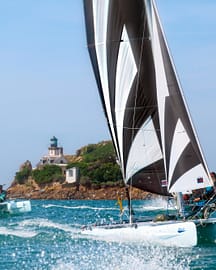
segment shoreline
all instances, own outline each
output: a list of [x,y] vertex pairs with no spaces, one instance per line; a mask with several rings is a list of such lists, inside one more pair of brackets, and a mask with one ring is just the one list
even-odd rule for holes
[[[87,188],[83,186],[79,186],[79,189],[74,186],[63,185],[58,183],[56,183],[49,186],[45,186],[44,188],[36,188],[31,186],[25,185],[16,185],[8,188],[7,193],[7,199],[30,199],[61,200],[115,200],[120,196],[123,200],[127,199],[126,193],[125,191],[125,187],[109,187],[101,188],[97,189]],[[140,190],[136,188],[131,188],[130,192],[132,199],[149,199],[152,195],[151,193]]]

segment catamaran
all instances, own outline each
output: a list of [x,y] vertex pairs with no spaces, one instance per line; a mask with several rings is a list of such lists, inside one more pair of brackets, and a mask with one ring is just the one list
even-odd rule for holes
[[[210,196],[195,202],[192,198],[196,192],[204,193],[208,187],[212,189],[213,183],[193,125],[167,43],[157,9],[155,0],[84,0],[84,8],[87,37],[88,49],[107,122],[125,184],[153,193],[165,196],[174,196],[177,200],[178,212],[174,217],[166,216],[164,220],[140,221],[133,219],[131,208],[129,221],[117,224],[91,227],[83,230],[82,234],[91,235],[105,240],[147,242],[165,245],[171,245],[187,247],[197,245],[201,238],[212,242],[216,241],[215,195],[213,191]],[[184,200],[186,193],[191,199]]]

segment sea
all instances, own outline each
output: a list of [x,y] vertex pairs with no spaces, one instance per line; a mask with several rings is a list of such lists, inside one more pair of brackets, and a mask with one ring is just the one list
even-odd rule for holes
[[[82,235],[80,232],[83,226],[96,223],[110,222],[114,222],[120,219],[119,205],[113,200],[31,200],[32,212],[15,215],[1,215],[0,220],[0,269],[5,270],[105,270],[162,270],[177,269],[181,270],[192,269],[216,269],[216,244],[205,244],[190,248],[164,247],[159,245],[110,242],[103,241]],[[166,201],[159,199],[154,201],[148,200],[143,201],[139,200],[133,201],[133,209],[135,213],[141,216],[153,217],[162,211],[167,211],[168,206]],[[125,213],[123,218],[127,218],[127,202],[123,201],[123,205],[125,209]]]

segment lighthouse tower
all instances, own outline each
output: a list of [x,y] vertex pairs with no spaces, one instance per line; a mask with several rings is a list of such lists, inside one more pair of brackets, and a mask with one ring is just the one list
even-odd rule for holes
[[58,147],[58,139],[54,136],[49,140],[51,141],[50,146],[48,149],[48,153],[49,157],[54,158],[60,157],[63,156],[63,147]]
[[44,156],[39,160],[41,161],[37,164],[37,168],[38,167],[48,164],[59,165],[57,166],[66,167],[64,168],[65,170],[67,165],[67,161],[64,157],[63,152],[63,147],[58,147],[58,140],[54,135],[50,140],[51,142],[49,147],[48,148],[48,154]]

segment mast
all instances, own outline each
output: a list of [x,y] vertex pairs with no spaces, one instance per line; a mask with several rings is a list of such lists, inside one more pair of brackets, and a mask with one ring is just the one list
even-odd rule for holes
[[179,216],[183,218],[185,217],[184,205],[183,204],[182,194],[183,193],[179,192],[177,194],[176,192],[177,199],[176,197],[178,212],[179,212]]

